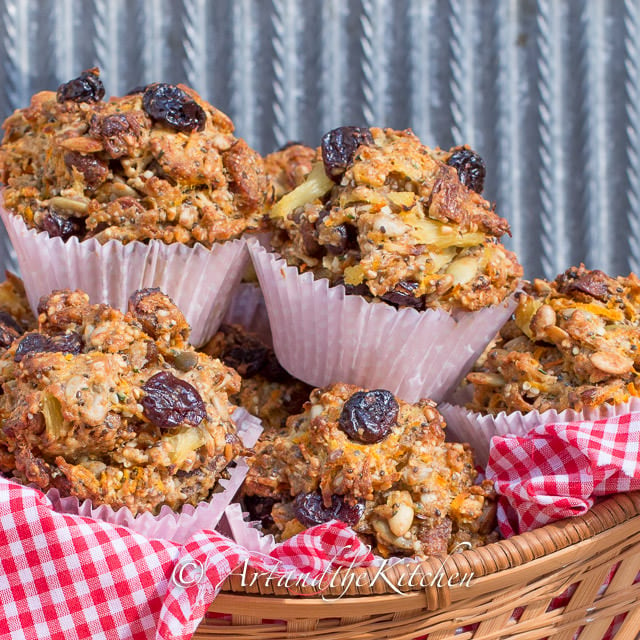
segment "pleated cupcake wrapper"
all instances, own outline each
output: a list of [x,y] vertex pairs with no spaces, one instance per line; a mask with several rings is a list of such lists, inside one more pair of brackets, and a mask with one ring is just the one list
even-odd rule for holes
[[[475,462],[484,467],[488,461],[492,436],[505,436],[509,435],[524,436],[532,429],[540,425],[581,420],[591,421],[621,415],[640,410],[640,398],[633,397],[629,401],[615,405],[604,405],[594,408],[587,408],[580,412],[569,409],[559,412],[552,410],[542,412],[532,411],[527,413],[517,412],[508,414],[504,412],[495,415],[485,415],[468,410],[464,406],[445,403],[439,405],[438,409],[445,419],[446,423],[447,440],[463,442],[468,442],[474,450]],[[456,393],[454,397],[457,401],[462,402],[460,394]],[[469,396],[468,389],[462,397]]]
[[265,345],[272,346],[273,341],[263,294],[258,284],[250,283],[239,283],[235,290],[229,307],[222,321],[227,324],[240,324],[248,331],[256,334]]
[[93,303],[105,303],[125,311],[129,297],[136,289],[158,287],[171,298],[184,314],[191,327],[191,342],[196,346],[203,344],[216,332],[229,305],[235,285],[240,281],[248,260],[245,240],[241,239],[214,245],[211,251],[202,245],[188,247],[178,243],[166,244],[160,241],[151,241],[147,244],[137,241],[126,244],[113,240],[101,245],[95,238],[79,242],[75,236],[64,242],[59,238],[28,228],[23,219],[0,206],[0,213],[15,250],[30,304],[35,314],[40,297],[56,289],[80,289],[86,292]]
[[[248,466],[244,458],[239,458],[233,466],[228,467],[229,478],[218,480],[218,490],[209,501],[199,503],[196,507],[189,505],[183,506],[179,513],[166,506],[161,507],[158,516],[147,512],[134,516],[127,507],[122,507],[116,511],[107,505],[93,506],[90,500],[80,501],[75,497],[61,497],[57,489],[51,489],[46,495],[57,511],[84,516],[127,527],[149,538],[161,538],[183,543],[196,532],[205,529],[211,530],[216,528],[224,512],[238,492],[248,472]],[[240,407],[233,412],[233,418],[236,423],[239,435],[245,447],[252,447],[262,431],[261,421]]]
[[233,503],[226,508],[224,514],[225,525],[232,537],[236,542],[250,551],[261,553],[268,555],[278,544],[273,536],[269,534],[265,534],[258,528],[259,523],[250,521],[248,515],[239,503]]
[[502,304],[471,313],[460,313],[455,317],[441,310],[418,311],[408,308],[396,309],[384,303],[371,303],[359,296],[347,295],[343,286],[330,287],[327,279],[314,280],[313,273],[300,274],[297,268],[288,266],[277,254],[271,253],[251,239],[248,246],[264,296],[271,328],[275,353],[282,366],[294,376],[313,386],[323,386],[336,382],[345,382],[368,388],[386,388],[410,403],[427,397],[440,402],[459,382],[514,310],[516,303],[513,296]]

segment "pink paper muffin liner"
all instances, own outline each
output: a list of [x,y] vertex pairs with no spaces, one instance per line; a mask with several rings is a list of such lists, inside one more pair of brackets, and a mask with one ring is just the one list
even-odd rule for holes
[[269,346],[273,345],[272,336],[263,294],[258,284],[250,283],[240,283],[236,287],[228,309],[222,321],[227,324],[240,324],[248,331],[257,335],[263,343]]
[[330,287],[327,279],[314,280],[313,273],[300,274],[297,268],[289,266],[276,254],[270,253],[254,241],[249,241],[248,246],[264,296],[273,337],[274,350],[281,365],[293,376],[313,386],[322,386],[339,381],[367,388],[384,388],[411,403],[427,397],[439,402],[456,386],[514,310],[517,303],[513,296],[502,304],[475,312],[461,313],[455,316],[440,310],[417,311],[409,308],[397,309],[383,303],[371,303],[357,295],[347,295],[343,286]]
[[[542,412],[532,411],[527,413],[515,412],[509,414],[502,412],[496,415],[486,415],[471,411],[460,405],[447,403],[438,404],[438,409],[445,419],[446,423],[447,440],[468,442],[474,450],[476,463],[484,467],[488,461],[492,436],[502,436],[513,435],[522,437],[535,427],[546,424],[584,420],[590,421],[617,416],[640,410],[640,398],[633,397],[629,401],[615,405],[603,405],[593,408],[587,408],[580,412],[569,409],[559,412],[552,410]],[[461,404],[466,401],[465,394],[456,393],[453,398]]]
[[179,244],[166,244],[160,241],[151,241],[147,244],[137,241],[125,244],[112,239],[103,245],[93,238],[80,242],[75,236],[64,242],[58,237],[50,237],[47,233],[28,228],[23,219],[0,206],[0,213],[16,253],[30,305],[35,314],[40,297],[56,289],[81,289],[88,294],[92,303],[105,303],[126,311],[129,296],[139,288],[158,287],[171,298],[184,314],[191,327],[191,342],[196,346],[202,345],[216,332],[229,305],[235,285],[239,283],[248,261],[245,239],[241,239],[217,244],[210,250],[201,245],[190,247]]
[[[114,524],[128,527],[150,539],[155,538],[169,539],[182,544],[195,533],[201,530],[216,528],[224,512],[238,492],[248,472],[248,466],[244,458],[239,458],[234,467],[228,467],[229,478],[219,480],[218,484],[221,490],[214,494],[209,501],[200,503],[195,507],[186,504],[179,513],[166,506],[161,507],[158,516],[147,512],[134,516],[127,507],[122,507],[116,511],[107,505],[94,506],[90,500],[80,501],[75,497],[61,497],[57,489],[50,490],[46,495],[57,511],[90,517]],[[246,447],[252,448],[262,431],[261,421],[241,408],[236,408],[232,414],[238,430],[238,434]]]

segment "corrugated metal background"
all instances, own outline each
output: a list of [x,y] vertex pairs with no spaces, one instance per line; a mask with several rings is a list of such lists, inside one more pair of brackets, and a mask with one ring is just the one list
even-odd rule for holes
[[372,124],[414,129],[426,144],[445,146],[466,142],[482,153],[488,168],[485,196],[497,202],[497,211],[511,221],[514,236],[509,245],[518,252],[529,276],[549,276],[581,261],[616,274],[640,269],[640,3],[630,0],[209,0],[0,0],[0,117],[27,103],[32,92],[57,86],[91,65],[101,66],[108,94],[118,94],[149,81],[187,82],[234,119],[239,134],[264,154],[293,139],[316,145],[323,132],[341,124]]

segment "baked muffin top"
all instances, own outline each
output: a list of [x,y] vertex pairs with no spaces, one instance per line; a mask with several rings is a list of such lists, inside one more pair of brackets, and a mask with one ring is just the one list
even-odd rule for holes
[[[476,473],[469,445],[444,442],[444,422],[432,401],[424,400],[412,405],[397,399],[387,390],[365,390],[348,384],[335,384],[312,392],[302,414],[290,417],[286,428],[279,433],[264,434],[257,444],[243,490],[247,507],[281,538],[286,538],[306,528],[335,518],[347,522],[382,554],[423,555],[445,553],[459,542],[480,543],[493,527],[493,494],[489,483],[475,487]],[[265,503],[271,508],[269,513],[264,512]]]
[[313,163],[319,159],[317,150],[292,141],[280,149],[265,156],[264,161],[266,173],[271,185],[270,198],[272,202],[278,201],[286,194],[301,184],[311,170]]
[[38,330],[23,334],[0,358],[0,381],[4,393],[0,398],[0,470],[46,490],[54,486],[64,494],[117,508],[125,505],[134,513],[145,511],[157,512],[164,503],[174,509],[205,500],[242,448],[230,415],[234,407],[227,398],[238,391],[241,382],[237,373],[206,354],[196,352],[187,342],[190,327],[170,299],[155,288],[136,292],[131,298],[127,314],[106,305],[92,305],[82,291],[58,291],[40,300]]
[[618,404],[640,394],[640,379],[637,371],[640,364],[640,280],[633,273],[626,277],[613,278],[598,270],[589,270],[582,265],[569,269],[551,282],[536,280],[526,286],[513,317],[502,329],[495,345],[486,352],[465,380],[473,384],[474,396],[468,408],[485,413],[543,411],[573,409],[578,411],[607,403]]
[[509,230],[509,226],[472,187],[482,189],[477,161],[460,162],[460,153],[473,154],[468,149],[462,148],[445,152],[425,147],[412,132],[373,128],[342,127],[325,134],[320,153],[322,161],[316,163],[304,182],[283,197],[272,207],[270,215],[275,229],[272,246],[292,265],[346,287],[347,291],[400,306],[409,306],[417,309],[474,310],[502,302],[515,288],[523,272],[514,255],[496,241]]
[[242,379],[240,391],[231,397],[232,401],[261,419],[264,427],[271,430],[283,428],[288,417],[301,411],[313,388],[293,377],[279,364],[272,349],[263,343],[258,336],[245,330],[240,324],[223,324],[218,331],[202,349],[205,353],[220,360],[240,373]]
[[257,227],[263,214],[267,185],[262,158],[241,139],[234,137],[232,121],[186,86],[157,83],[136,89],[126,96],[102,100],[104,91],[97,69],[92,69],[54,91],[35,93],[29,107],[15,111],[3,124],[5,134],[0,150],[0,178],[5,185],[4,198],[6,207],[22,216],[29,227],[47,231],[51,236],[87,238],[94,237],[103,243],[113,238],[123,242],[159,239],[166,243],[201,244],[207,246],[237,237],[246,230]]

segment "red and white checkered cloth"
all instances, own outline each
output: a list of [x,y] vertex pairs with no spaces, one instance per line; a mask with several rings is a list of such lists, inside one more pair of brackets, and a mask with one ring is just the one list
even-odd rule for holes
[[[269,556],[252,553],[215,532],[201,531],[182,545],[166,540],[150,540],[128,529],[77,516],[57,513],[43,494],[0,477],[0,637],[15,640],[27,638],[80,639],[186,640],[192,635],[226,577],[246,565],[277,576],[296,570],[310,578],[319,577],[335,566],[368,566],[374,557],[347,526],[335,522],[310,529],[277,547]],[[589,510],[597,496],[640,488],[640,413],[607,420],[542,426],[531,431],[526,438],[494,438],[487,475],[495,481],[500,497],[499,514],[501,531],[506,535]]]
[[592,507],[597,497],[640,489],[640,412],[601,420],[541,425],[522,437],[493,437],[487,469],[487,478],[494,481],[496,490],[499,495],[498,516],[501,533],[506,537],[542,526],[552,521],[583,514]]
[[334,522],[311,529],[282,545],[270,556],[255,555],[213,531],[201,531],[182,545],[165,540],[150,540],[128,529],[73,515],[55,513],[42,493],[0,478],[0,635],[1,639],[49,638],[56,640],[92,639],[181,640],[190,638],[227,576],[247,563],[258,570],[278,574],[297,569],[316,578],[332,567],[370,564],[374,557],[346,525]]

